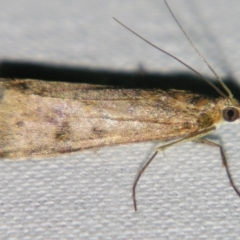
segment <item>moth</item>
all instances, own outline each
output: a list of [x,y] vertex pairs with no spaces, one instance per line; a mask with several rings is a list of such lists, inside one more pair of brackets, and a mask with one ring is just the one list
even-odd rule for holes
[[[216,75],[218,80],[221,84],[222,90],[218,88],[194,70],[198,74],[212,86],[219,94],[219,98],[214,98],[184,90],[171,90],[165,91],[159,88],[149,89],[130,89],[105,85],[88,84],[84,83],[49,82],[31,79],[0,79],[0,157],[16,159],[38,157],[45,157],[106,146],[136,142],[158,140],[172,140],[168,144],[158,147],[153,155],[145,164],[138,174],[132,189],[134,208],[137,211],[136,194],[136,186],[143,172],[159,152],[177,144],[191,140],[217,146],[220,150],[222,161],[231,184],[235,191],[240,197],[240,193],[235,185],[231,176],[222,146],[203,138],[201,138],[213,131],[223,122],[234,122],[240,118],[240,104],[232,95],[230,91],[220,78]],[[152,44],[121,23],[125,27],[151,45],[169,55],[189,68],[185,63],[168,53]]]

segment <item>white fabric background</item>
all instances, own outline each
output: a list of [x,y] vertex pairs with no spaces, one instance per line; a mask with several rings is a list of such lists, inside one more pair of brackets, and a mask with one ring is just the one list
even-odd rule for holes
[[[159,154],[141,179],[137,190],[138,212],[133,211],[131,195],[132,183],[140,167],[153,152],[158,143],[150,142],[103,148],[96,152],[91,150],[48,159],[21,161],[0,160],[0,239],[237,239],[240,234],[240,199],[230,186],[217,149],[202,145],[188,143],[180,145],[166,151],[165,155]],[[4,0],[0,1],[0,59],[19,60],[74,66],[133,71],[137,71],[140,63],[146,71],[157,71],[161,73],[184,72],[189,71],[178,63],[147,45],[116,23],[112,18],[114,16],[145,37],[184,60],[205,75],[212,76],[188,44],[167,10],[162,0],[149,0],[127,1],[123,0],[81,1],[73,0],[69,1]],[[240,5],[238,0],[230,0],[174,1],[169,2],[182,24],[214,68],[222,77],[231,74],[240,82],[239,54],[240,44],[239,19]],[[215,134],[221,136],[235,180],[240,188],[240,125],[224,125]]]

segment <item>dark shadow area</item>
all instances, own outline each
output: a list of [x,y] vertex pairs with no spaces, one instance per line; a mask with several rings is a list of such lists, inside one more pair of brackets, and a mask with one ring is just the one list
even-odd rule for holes
[[[215,90],[205,82],[197,76],[193,74],[179,73],[166,74],[156,73],[149,73],[140,71],[136,72],[128,72],[92,69],[81,67],[76,68],[74,67],[62,66],[47,64],[23,62],[2,61],[0,64],[0,77],[5,78],[20,78],[22,79],[26,78],[57,81],[72,82],[99,84],[106,84],[124,88],[160,88],[164,90],[171,89],[177,89],[186,90],[215,97],[219,96]],[[240,88],[234,79],[228,79],[223,79],[226,84],[231,90],[234,96],[240,101]],[[209,79],[213,82],[219,87],[219,84],[213,79]]]

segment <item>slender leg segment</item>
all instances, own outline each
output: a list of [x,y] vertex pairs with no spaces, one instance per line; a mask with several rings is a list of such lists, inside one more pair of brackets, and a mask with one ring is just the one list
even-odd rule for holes
[[[142,175],[146,169],[159,152],[163,151],[168,148],[178,144],[181,143],[193,140],[197,140],[201,137],[206,135],[212,131],[215,130],[215,126],[211,126],[211,127],[204,129],[189,135],[183,138],[168,144],[161,146],[156,149],[156,151],[140,170],[134,182],[132,190],[132,195],[134,207],[135,211],[137,211],[136,192],[136,188],[139,181]],[[225,166],[226,159],[225,157],[223,163]],[[228,175],[229,174],[229,170],[227,170]],[[228,169],[227,165],[226,164],[226,169]],[[234,187],[235,191],[237,190]],[[221,148],[219,149],[223,150]],[[222,146],[218,146],[220,147]],[[233,184],[232,186],[234,186]],[[224,157],[224,154],[223,155]]]
[[227,159],[222,146],[221,145],[214,142],[210,141],[206,139],[199,139],[195,141],[198,142],[206,144],[214,147],[218,147],[219,148],[222,160],[222,163],[226,170],[227,175],[229,180],[232,187],[240,198],[240,192],[236,185],[235,184],[228,165]]

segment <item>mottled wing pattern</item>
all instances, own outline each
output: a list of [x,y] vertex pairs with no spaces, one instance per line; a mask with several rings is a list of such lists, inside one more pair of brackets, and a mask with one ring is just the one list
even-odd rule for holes
[[174,90],[167,92],[157,89],[131,89],[117,88],[110,86],[73,83],[49,82],[34,80],[14,80],[0,79],[0,156],[10,158],[24,158],[34,156],[47,156],[76,151],[91,148],[133,142],[156,140],[164,140],[183,136],[199,130],[199,124],[198,115],[205,111],[205,105],[209,100],[201,96],[183,91]]

